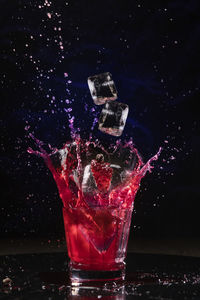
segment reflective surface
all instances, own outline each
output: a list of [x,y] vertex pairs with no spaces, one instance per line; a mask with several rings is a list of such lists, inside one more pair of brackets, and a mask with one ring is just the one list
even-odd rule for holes
[[158,299],[162,300],[177,299],[185,299],[192,300],[200,299],[200,259],[196,258],[160,255],[134,254],[128,254],[127,259],[127,275],[125,281],[117,283],[113,282],[99,284],[90,282],[90,286],[84,286],[70,287],[67,269],[68,260],[65,253],[54,253],[52,254],[32,254],[0,257],[0,270],[1,278],[0,299],[13,299],[17,300],[34,299],[46,299],[50,300],[59,299],[113,299],[117,300],[122,299]]

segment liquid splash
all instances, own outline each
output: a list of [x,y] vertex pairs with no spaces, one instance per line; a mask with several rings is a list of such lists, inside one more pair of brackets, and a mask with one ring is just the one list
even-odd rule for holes
[[43,158],[47,166],[51,172],[58,188],[59,193],[63,203],[64,207],[73,208],[81,207],[88,208],[92,206],[105,207],[111,207],[132,208],[136,194],[140,186],[141,181],[144,176],[153,169],[152,162],[158,159],[162,149],[160,147],[158,152],[145,163],[143,161],[138,151],[134,146],[132,140],[123,144],[119,140],[114,145],[110,145],[107,150],[97,141],[86,141],[82,139],[78,135],[74,135],[74,141],[66,143],[62,149],[54,149],[48,144],[50,152],[44,150],[44,143],[40,141],[31,134],[29,135],[34,141],[39,150],[28,149],[28,152]]

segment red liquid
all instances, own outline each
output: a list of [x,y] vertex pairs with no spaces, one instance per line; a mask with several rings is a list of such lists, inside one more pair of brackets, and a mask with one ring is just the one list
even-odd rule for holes
[[[97,146],[91,142],[85,143],[78,138],[74,143],[65,145],[61,150],[49,155],[42,149],[41,144],[37,139],[36,142],[39,146],[40,152],[29,149],[29,153],[34,153],[43,157],[55,180],[64,206],[63,211],[64,222],[68,252],[73,269],[89,270],[112,271],[123,269],[130,226],[132,212],[135,196],[139,188],[141,179],[144,177],[147,171],[151,171],[151,162],[158,159],[161,150],[145,164],[132,144],[128,143],[123,147],[129,149],[130,155],[134,153],[137,158],[137,162],[132,170],[126,169],[126,161],[129,162],[129,155],[123,163],[123,169],[120,165],[120,156],[118,165],[112,163],[112,156],[109,163],[104,161],[104,156],[110,157],[105,153],[96,155],[95,153],[96,158],[90,158],[95,152]],[[117,173],[118,179],[117,183],[112,180]],[[91,143],[93,146],[93,150],[88,150]],[[116,164],[116,156],[113,160]]]
[[106,271],[107,270],[111,271],[121,269],[123,269],[127,243],[131,219],[132,210],[126,210],[114,208],[115,209],[107,208],[93,208],[95,209],[79,208],[70,209],[63,208],[63,213],[67,244],[68,254],[73,263],[73,267],[77,269],[96,270]]

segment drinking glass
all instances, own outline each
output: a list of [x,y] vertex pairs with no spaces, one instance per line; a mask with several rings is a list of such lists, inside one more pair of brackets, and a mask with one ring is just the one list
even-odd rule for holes
[[63,207],[63,214],[68,254],[70,260],[69,265],[70,277],[72,284],[76,285],[79,283],[90,281],[109,281],[124,280],[125,276],[125,260],[132,213],[132,208],[124,209],[117,207],[89,207],[67,208]]

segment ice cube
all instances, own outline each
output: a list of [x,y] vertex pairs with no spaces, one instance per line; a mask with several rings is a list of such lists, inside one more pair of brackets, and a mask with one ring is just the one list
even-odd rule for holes
[[124,146],[120,145],[118,147],[114,154],[113,160],[115,163],[116,164],[120,164],[122,170],[133,171],[133,169],[137,166],[138,162],[138,157],[137,153],[139,152],[134,151],[132,147],[131,148],[128,144]]
[[90,76],[88,79],[88,84],[90,91],[92,97],[95,104],[97,105],[101,105],[105,103],[105,102],[109,100],[113,100],[117,99],[117,91],[113,79],[112,81],[112,77],[111,73],[107,72],[106,73],[98,74],[99,75]]
[[58,150],[54,153],[50,155],[51,161],[55,169],[61,169],[66,161],[67,156],[69,152],[70,151],[66,148],[65,148]]
[[121,166],[115,164],[111,164],[110,167],[111,167],[113,171],[112,176],[111,186],[112,188],[120,184],[121,184],[122,180],[121,176],[122,170]]
[[99,130],[108,134],[115,136],[119,136],[122,134],[126,121],[129,109],[128,105],[119,102],[113,101],[115,102],[110,101],[105,103],[104,108],[103,108],[99,118]]
[[110,168],[110,163],[106,162],[104,162],[104,158],[103,154],[98,154],[95,159],[91,161],[91,170],[97,186],[99,192],[104,193],[108,192],[112,178],[112,173],[113,171],[111,167]]
[[82,190],[83,194],[91,194],[95,192],[97,188],[96,185],[94,178],[92,174],[91,167],[89,163],[85,168],[84,171],[82,183]]
[[79,227],[82,234],[87,241],[93,245],[100,254],[108,249],[111,245],[118,232],[119,224],[119,218],[118,218],[114,215],[113,214],[113,209],[110,210],[106,207],[102,208],[96,209],[98,208],[88,210],[88,209],[81,211],[85,215],[80,219],[84,220],[84,224],[80,222],[80,223]]

